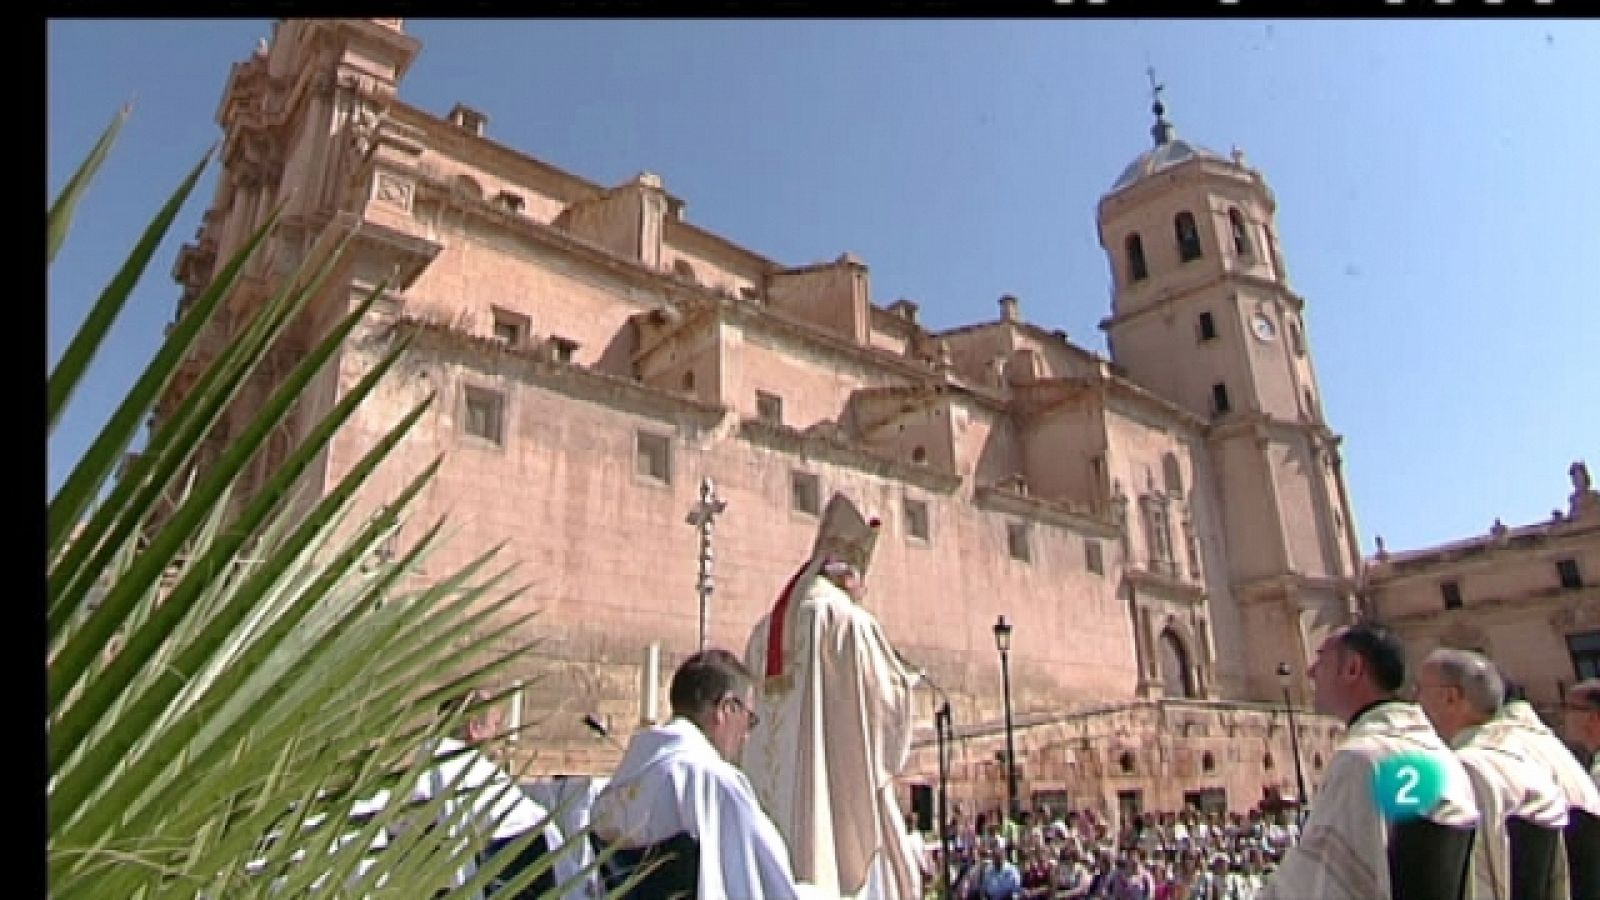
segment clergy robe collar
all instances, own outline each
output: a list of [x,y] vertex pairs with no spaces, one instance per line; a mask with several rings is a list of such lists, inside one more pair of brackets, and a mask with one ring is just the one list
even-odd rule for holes
[[1387,696],[1372,702],[1358,710],[1347,722],[1347,728],[1352,728],[1364,717],[1370,712],[1383,705],[1393,703],[1401,703],[1403,702],[1399,697]]

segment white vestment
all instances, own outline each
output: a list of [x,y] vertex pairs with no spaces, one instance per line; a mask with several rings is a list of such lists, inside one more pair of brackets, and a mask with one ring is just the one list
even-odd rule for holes
[[589,818],[595,834],[609,844],[627,848],[650,846],[684,832],[698,843],[700,864],[697,895],[700,900],[793,900],[798,894],[786,850],[777,830],[760,807],[746,777],[736,767],[725,761],[693,722],[676,717],[665,725],[635,733],[613,778],[595,800]]
[[1392,895],[1387,861],[1388,823],[1376,805],[1373,790],[1376,767],[1381,760],[1402,753],[1425,754],[1438,762],[1444,790],[1435,808],[1425,813],[1423,818],[1452,827],[1475,826],[1478,814],[1469,778],[1455,754],[1441,741],[1418,705],[1390,700],[1367,709],[1356,718],[1328,766],[1325,779],[1312,804],[1311,814],[1303,826],[1301,842],[1290,850],[1259,896],[1263,900],[1386,900]]
[[1524,701],[1512,701],[1504,705],[1497,719],[1509,726],[1504,732],[1506,741],[1515,741],[1518,748],[1532,759],[1542,764],[1562,791],[1567,805],[1600,817],[1600,789],[1585,771],[1577,758],[1560,738],[1546,726],[1529,704]]
[[[1472,849],[1473,900],[1512,900],[1510,877],[1510,847],[1506,819],[1517,816],[1536,826],[1560,831],[1567,823],[1567,805],[1551,775],[1506,738],[1511,726],[1493,720],[1482,725],[1462,730],[1452,743],[1472,783],[1480,814],[1479,829]],[[1564,858],[1547,897],[1514,898],[1520,900],[1567,900]]]
[[[541,828],[548,852],[556,855],[551,871],[557,884],[567,883],[582,871],[564,844],[557,822],[538,804],[526,795],[505,770],[485,755],[456,738],[446,737],[438,742],[433,756],[453,758],[443,759],[426,772],[413,789],[411,800],[414,804],[425,803],[449,790],[451,796],[443,802],[437,822],[448,825],[450,836],[465,835],[468,829],[487,833],[490,840],[513,839],[535,828]],[[456,871],[451,887],[460,887],[470,880],[476,869],[475,862],[467,861]],[[471,800],[470,813],[465,805]]]
[[[589,869],[596,858],[586,830],[589,825],[591,809],[595,798],[605,785],[606,778],[574,776],[562,776],[553,778],[541,778],[524,785],[525,791],[532,800],[548,810],[555,818],[564,840],[572,845],[570,852],[572,865],[579,870]],[[597,872],[591,870],[577,890],[567,892],[567,900],[602,897],[604,893]]]
[[761,721],[746,745],[741,762],[760,799],[790,847],[797,878],[832,896],[920,900],[920,866],[910,856],[893,781],[908,761],[913,727],[913,677],[902,665],[872,614],[820,574],[821,559],[813,559],[786,589],[775,610],[756,625],[747,648],[746,663],[762,682],[757,704]]

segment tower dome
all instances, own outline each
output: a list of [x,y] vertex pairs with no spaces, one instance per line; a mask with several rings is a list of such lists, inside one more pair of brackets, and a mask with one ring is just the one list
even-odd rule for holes
[[1148,177],[1193,158],[1200,157],[1223,161],[1222,157],[1207,149],[1175,137],[1175,129],[1165,116],[1165,108],[1158,95],[1163,86],[1154,84],[1152,75],[1152,90],[1155,99],[1151,108],[1156,120],[1151,129],[1154,146],[1142,153],[1127,166],[1109,190],[1114,193]]

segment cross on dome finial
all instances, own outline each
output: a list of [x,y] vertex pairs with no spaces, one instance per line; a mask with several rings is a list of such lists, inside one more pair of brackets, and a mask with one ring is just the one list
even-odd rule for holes
[[1152,127],[1151,133],[1155,143],[1158,147],[1170,141],[1174,130],[1172,124],[1165,119],[1165,107],[1161,99],[1161,93],[1165,89],[1165,85],[1157,81],[1154,67],[1147,67],[1147,75],[1150,83],[1152,102],[1151,110],[1157,119]]

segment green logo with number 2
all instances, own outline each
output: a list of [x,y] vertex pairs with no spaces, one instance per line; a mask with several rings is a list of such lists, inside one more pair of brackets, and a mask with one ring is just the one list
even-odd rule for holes
[[1445,769],[1436,759],[1428,755],[1416,753],[1403,753],[1386,758],[1377,764],[1373,781],[1374,799],[1379,810],[1391,821],[1399,821],[1424,815],[1434,809],[1444,791]]

